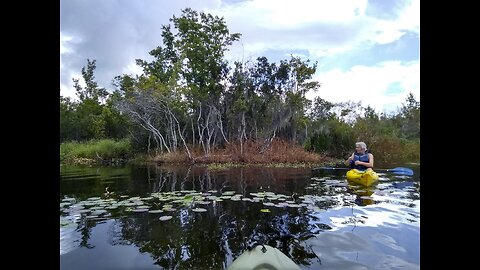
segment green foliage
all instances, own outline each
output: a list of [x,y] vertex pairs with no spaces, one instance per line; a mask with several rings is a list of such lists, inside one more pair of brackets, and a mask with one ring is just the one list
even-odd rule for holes
[[409,93],[407,98],[401,109],[401,115],[404,120],[402,127],[402,131],[405,138],[409,139],[418,138],[420,135],[420,102],[416,101],[412,93]]
[[352,146],[355,142],[353,134],[353,129],[347,124],[336,119],[326,120],[325,124],[314,132],[305,145],[308,150],[324,154],[330,156],[339,157],[343,156],[352,150]]
[[408,162],[420,162],[420,140],[408,140],[386,135],[380,135],[373,141],[369,144],[367,143],[368,148],[371,149],[374,155],[376,164],[386,164]]
[[[420,158],[420,124],[419,119],[420,103],[415,100],[412,94],[408,94],[407,103],[402,107],[398,113],[390,116],[382,115],[377,114],[370,106],[358,108],[358,104],[348,103],[333,104],[325,101],[320,98],[315,99],[313,110],[310,115],[312,119],[311,129],[312,129],[311,135],[304,145],[306,149],[335,157],[344,159],[354,151],[354,143],[358,141],[364,141],[367,145],[368,149],[374,154],[375,160],[375,164],[381,164],[401,162],[418,162]],[[354,115],[356,117],[352,123],[348,122]],[[348,104],[352,104],[349,108]]]
[[68,163],[80,158],[86,158],[95,160],[99,158],[103,159],[124,158],[129,157],[133,151],[132,152],[131,144],[129,139],[124,139],[116,141],[109,139],[103,139],[101,140],[92,140],[82,143],[74,141],[60,144],[60,161]]
[[60,142],[75,140],[76,141],[84,141],[93,139],[112,138],[121,138],[126,137],[128,124],[127,119],[121,115],[115,107],[115,103],[120,98],[118,92],[110,96],[104,88],[100,88],[94,80],[94,72],[96,67],[95,60],[91,61],[87,59],[87,69],[82,68],[82,72],[83,78],[86,83],[86,88],[80,86],[77,79],[73,79],[79,100],[77,101],[72,101],[68,98],[60,97]]
[[108,91],[104,88],[100,88],[95,80],[94,73],[95,68],[96,70],[96,60],[91,61],[87,58],[87,68],[83,67],[81,73],[82,71],[82,76],[86,85],[86,88],[81,87],[78,79],[73,79],[74,84],[74,88],[75,88],[77,92],[77,96],[79,97],[80,101],[91,100],[98,102],[104,99],[108,96]]
[[78,129],[76,115],[75,111],[76,109],[76,104],[69,99],[71,98],[66,98],[61,96],[60,99],[60,141],[64,141],[69,139],[73,139]]
[[155,77],[158,82],[166,84],[175,76],[175,81],[184,81],[187,87],[183,93],[191,107],[195,108],[208,100],[215,101],[219,99],[223,92],[222,82],[226,79],[228,72],[228,64],[223,58],[228,46],[241,37],[239,33],[230,34],[223,18],[185,8],[181,16],[170,19],[176,31],[172,32],[171,25],[162,26],[162,34],[164,47],[158,47],[149,53],[155,58],[151,63],[137,58],[137,64],[142,67],[147,77]]

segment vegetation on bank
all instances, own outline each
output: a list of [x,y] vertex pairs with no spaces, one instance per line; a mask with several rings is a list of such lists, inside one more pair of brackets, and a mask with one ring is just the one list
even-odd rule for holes
[[77,142],[73,141],[60,144],[60,162],[68,164],[80,164],[103,163],[114,163],[123,162],[132,157],[132,147],[129,139],[116,140],[108,139],[102,139],[100,140],[92,140],[84,142]]
[[238,145],[230,145],[222,149],[215,150],[213,155],[205,156],[201,148],[191,153],[192,158],[191,160],[185,152],[181,152],[162,154],[153,157],[152,160],[159,163],[199,163],[208,164],[212,163],[219,164],[302,164],[321,164],[332,160],[333,159],[313,152],[309,152],[300,146],[292,143],[277,139],[273,141],[270,147],[264,151],[261,151],[262,143],[247,141],[243,146],[243,155],[241,152]]
[[197,149],[191,153],[193,158],[191,160],[185,152],[179,151],[172,153],[166,153],[156,154],[153,152],[149,154],[141,153],[133,154],[131,144],[127,139],[117,141],[109,139],[104,139],[100,140],[92,140],[84,143],[74,142],[62,143],[60,146],[60,163],[72,164],[115,163],[115,161],[125,162],[139,160],[146,162],[165,163],[190,163],[211,164],[210,167],[227,167],[242,166],[242,164],[261,164],[267,166],[280,166],[304,166],[308,164],[323,164],[327,162],[332,162],[334,159],[315,153],[307,151],[300,146],[280,140],[276,140],[272,142],[272,146],[263,153],[257,152],[261,145],[260,143],[248,142],[244,145],[244,152],[242,156],[238,150],[238,146],[232,146],[217,150],[212,154],[206,157],[201,149]]
[[306,97],[306,92],[317,91],[320,87],[320,82],[312,80],[318,64],[293,56],[278,63],[271,63],[266,57],[260,56],[254,61],[228,63],[224,56],[230,45],[240,39],[240,33],[231,34],[223,18],[185,8],[182,15],[171,19],[172,24],[162,26],[163,44],[150,51],[151,61],[136,59],[136,64],[144,70],[141,76],[122,74],[113,79],[114,91],[99,86],[95,80],[96,61],[87,59],[87,64],[81,71],[85,84],[80,84],[79,79],[73,79],[78,101],[65,97],[60,97],[60,152],[61,162],[103,162],[123,160],[135,157],[152,158],[158,162],[279,164],[291,163],[325,162],[329,159],[345,159],[354,149],[355,141],[364,141],[375,156],[375,163],[406,162],[420,162],[420,103],[410,92],[401,108],[389,114],[377,112],[370,107],[350,101],[332,103],[317,96],[313,101]]

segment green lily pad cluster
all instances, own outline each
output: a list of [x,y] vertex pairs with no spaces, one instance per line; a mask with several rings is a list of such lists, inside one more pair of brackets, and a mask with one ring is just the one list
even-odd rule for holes
[[209,205],[220,203],[226,200],[237,202],[242,202],[261,203],[264,208],[259,211],[267,213],[272,210],[268,208],[299,208],[304,207],[309,210],[319,212],[322,210],[317,206],[319,203],[332,199],[327,196],[309,195],[296,196],[296,194],[292,195],[278,194],[270,191],[252,192],[245,196],[234,191],[224,191],[210,190],[206,192],[202,192],[194,190],[180,190],[182,191],[158,192],[152,193],[145,197],[120,195],[115,198],[90,197],[84,200],[78,200],[75,198],[64,198],[60,203],[61,220],[59,225],[62,227],[77,223],[82,219],[95,220],[99,220],[131,214],[137,213],[164,214],[158,220],[165,221],[173,218],[166,213],[176,211],[179,209],[188,209],[193,212],[198,213],[203,213],[208,212]]
[[209,211],[209,205],[214,205],[228,200],[240,203],[244,202],[261,203],[263,208],[259,212],[269,213],[275,208],[304,208],[309,211],[320,212],[329,207],[354,203],[356,195],[345,192],[348,188],[348,184],[344,181],[325,177],[321,178],[313,177],[305,189],[307,194],[301,195],[296,194],[288,195],[266,191],[252,192],[245,195],[230,191],[209,190],[205,192],[193,190],[187,190],[163,192],[155,192],[143,197],[138,196],[118,195],[114,198],[110,197],[92,197],[79,201],[75,198],[65,198],[61,200],[60,205],[61,218],[60,227],[71,226],[83,219],[92,220],[99,220],[136,213],[162,214],[158,220],[165,221],[174,218],[167,213],[182,209],[186,209],[196,213],[204,213]]

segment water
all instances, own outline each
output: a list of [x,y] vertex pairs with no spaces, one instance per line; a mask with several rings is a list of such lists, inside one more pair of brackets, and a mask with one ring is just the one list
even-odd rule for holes
[[[265,243],[277,247],[303,269],[420,269],[420,166],[413,164],[401,165],[415,170],[414,177],[398,175],[391,173],[380,173],[379,183],[369,188],[352,185],[345,180],[345,171],[313,171],[303,168],[266,168],[262,167],[236,168],[220,171],[197,167],[126,166],[121,168],[66,166],[61,166],[60,205],[60,269],[225,269],[248,247],[256,243]],[[159,220],[163,216],[171,216],[170,220]],[[205,212],[195,212],[197,208],[203,208]]]

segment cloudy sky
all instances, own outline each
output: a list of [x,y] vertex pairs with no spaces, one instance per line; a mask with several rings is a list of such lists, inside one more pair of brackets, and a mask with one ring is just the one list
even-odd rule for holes
[[289,59],[291,54],[318,63],[317,71],[313,78],[322,84],[318,91],[307,95],[310,99],[317,95],[330,102],[353,101],[372,106],[378,112],[391,112],[399,108],[410,91],[420,101],[420,62],[419,57],[420,7],[419,0],[222,0],[60,0],[60,81],[61,95],[75,97],[72,78],[81,78],[81,68],[87,65],[87,59],[96,60],[95,77],[100,86],[113,91],[111,81],[115,76],[125,74],[140,74],[141,70],[135,64],[135,59],[151,60],[148,52],[162,44],[161,26],[168,24],[173,15],[180,16],[182,9],[188,7],[224,18],[231,33],[242,33],[241,40],[233,44],[226,56],[228,61],[243,60],[254,60],[260,56],[266,56],[270,62],[278,62],[282,59]]

